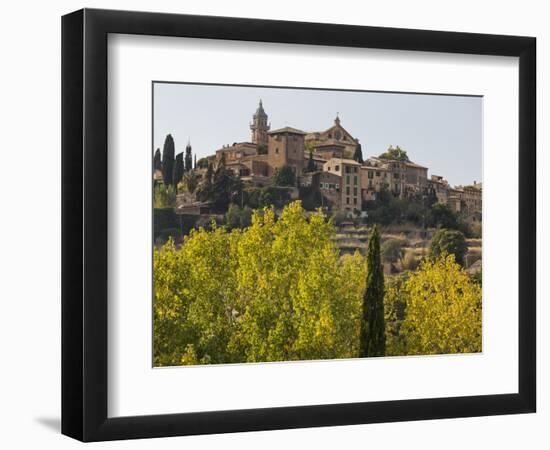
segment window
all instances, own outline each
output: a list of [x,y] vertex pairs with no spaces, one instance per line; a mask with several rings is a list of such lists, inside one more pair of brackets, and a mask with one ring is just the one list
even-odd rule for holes
[[353,201],[354,205],[357,205],[357,198],[354,198]]
[[353,194],[356,198],[357,194],[357,187],[354,187],[353,190]]
[[350,199],[348,196],[346,199],[346,204],[350,204]]
[[358,168],[356,167],[353,168],[353,173],[357,173],[358,172]]
[[368,171],[368,178],[371,179],[373,178],[373,173],[372,171]]
[[339,171],[340,170],[340,166],[338,165],[335,166],[335,171]]
[[346,184],[350,184],[350,176],[348,175],[346,175]]
[[351,173],[351,169],[350,171],[351,168],[348,166],[346,166],[345,169],[345,173]]
[[346,188],[346,195],[350,195],[350,188],[348,185]]
[[356,176],[354,176],[353,180],[354,178],[354,185],[357,185],[358,183],[358,177]]
[[373,183],[372,180],[369,180],[369,188],[372,188],[373,187]]
[[399,178],[399,174],[398,173],[394,173],[393,175],[395,179],[398,179]]
[[376,172],[376,177],[380,177],[380,175],[381,175],[379,171]]

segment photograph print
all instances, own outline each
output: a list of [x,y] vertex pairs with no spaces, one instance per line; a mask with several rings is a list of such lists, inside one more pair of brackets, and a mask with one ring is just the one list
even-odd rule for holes
[[162,82],[152,82],[153,350],[153,367],[216,364],[233,364],[479,353],[482,349],[482,97],[476,96]]

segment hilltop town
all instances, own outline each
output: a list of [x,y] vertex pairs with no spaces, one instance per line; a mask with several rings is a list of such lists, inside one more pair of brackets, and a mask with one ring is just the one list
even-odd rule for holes
[[[249,142],[236,142],[217,149],[211,156],[195,161],[190,189],[177,194],[177,212],[181,214],[207,214],[216,210],[208,196],[200,196],[200,184],[212,182],[205,177],[211,177],[222,166],[231,171],[245,188],[262,188],[268,186],[277,186],[285,189],[288,200],[294,200],[313,193],[319,205],[332,211],[341,211],[351,218],[368,216],[368,203],[376,200],[381,191],[390,192],[394,198],[432,198],[471,221],[481,221],[482,201],[482,184],[475,181],[469,186],[452,186],[440,175],[428,175],[428,168],[412,161],[403,149],[391,147],[380,156],[363,159],[360,141],[346,130],[337,114],[332,125],[327,130],[308,132],[288,126],[272,130],[261,99],[250,124],[251,137]],[[181,174],[191,167],[191,147],[189,143],[186,149],[185,166]],[[160,150],[154,178],[158,182],[162,180],[162,166],[160,162]]]

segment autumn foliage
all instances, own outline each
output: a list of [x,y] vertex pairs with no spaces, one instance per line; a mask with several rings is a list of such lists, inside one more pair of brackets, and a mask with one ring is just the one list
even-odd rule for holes
[[[363,316],[363,299],[367,277],[367,261],[360,253],[340,256],[333,240],[335,226],[319,212],[307,216],[299,201],[287,205],[278,218],[272,208],[254,210],[250,227],[229,229],[212,225],[211,229],[192,230],[179,248],[171,241],[154,252],[154,366],[304,360],[360,357],[360,339]],[[481,327],[481,293],[451,256],[434,261],[427,261],[396,288],[392,283],[388,289],[384,301],[386,314],[387,354],[414,354],[480,351]],[[402,305],[397,314],[395,306]]]

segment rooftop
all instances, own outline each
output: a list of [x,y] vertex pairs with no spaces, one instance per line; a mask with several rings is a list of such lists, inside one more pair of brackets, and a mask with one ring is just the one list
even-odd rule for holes
[[361,166],[361,164],[356,161],[352,159],[338,158],[334,157],[330,159],[329,162],[337,162],[341,164],[353,165],[357,166]]
[[269,131],[268,134],[275,134],[286,133],[297,134],[306,135],[307,133],[301,130],[295,128],[289,127],[285,127],[275,130]]

